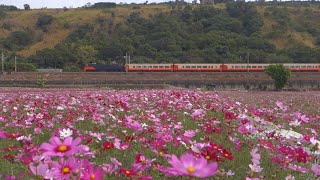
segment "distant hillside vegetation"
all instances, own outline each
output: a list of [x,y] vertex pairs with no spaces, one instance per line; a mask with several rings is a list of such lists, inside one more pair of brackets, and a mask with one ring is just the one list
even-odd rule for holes
[[[75,9],[55,9],[19,10],[13,6],[0,6],[0,50],[8,56],[6,64],[10,64],[15,55],[21,62],[34,64],[39,68],[62,68],[67,71],[80,71],[85,64],[93,62],[100,63],[124,63],[124,56],[127,52],[131,57],[131,62],[138,63],[225,63],[245,63],[249,57],[249,62],[266,63],[287,62],[306,63],[320,63],[320,6],[318,2],[280,3],[274,2],[262,3],[229,2],[208,6],[204,6],[188,4],[176,5],[172,3],[167,3],[148,5],[117,5],[113,3],[98,3],[92,6]],[[5,66],[11,69],[12,65]]]

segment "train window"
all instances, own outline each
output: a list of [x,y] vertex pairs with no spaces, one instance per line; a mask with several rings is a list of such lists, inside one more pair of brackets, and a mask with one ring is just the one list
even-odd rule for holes
[[252,68],[256,68],[258,66],[252,66]]
[[135,68],[135,66],[132,67]]
[[182,66],[182,68],[185,68],[185,66]]
[[307,68],[311,68],[313,66],[307,66]]
[[169,66],[165,66],[165,68],[169,68]]
[[201,66],[197,66],[197,68],[201,68]]
[[148,66],[148,68],[152,68],[152,66]]
[[163,68],[165,66],[159,66],[159,68]]
[[203,66],[203,68],[207,68],[207,66]]
[[143,68],[146,68],[146,66],[143,66]]
[[235,66],[235,68],[239,68],[241,66]]
[[234,66],[231,67],[234,68]]
[[258,68],[262,68],[262,66],[258,66]]
[[186,68],[190,68],[190,66],[186,66]]
[[196,66],[191,66],[192,68],[196,68]]
[[137,68],[141,68],[141,66],[137,66]]
[[247,66],[247,68],[251,68],[251,66]]
[[158,68],[158,66],[153,66],[153,68]]
[[302,66],[302,68],[306,68],[306,66]]

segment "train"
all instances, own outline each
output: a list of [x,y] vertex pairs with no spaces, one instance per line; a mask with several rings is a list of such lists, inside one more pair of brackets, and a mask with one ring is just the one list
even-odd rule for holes
[[[89,64],[84,67],[84,72],[230,72],[235,71],[233,72],[263,71],[271,64],[260,64],[256,63],[252,64],[173,64],[166,64],[126,64],[122,65],[118,64]],[[320,71],[320,64],[314,63],[304,63],[306,64],[298,63],[300,64],[294,63],[285,63],[284,66],[289,68],[292,71]]]

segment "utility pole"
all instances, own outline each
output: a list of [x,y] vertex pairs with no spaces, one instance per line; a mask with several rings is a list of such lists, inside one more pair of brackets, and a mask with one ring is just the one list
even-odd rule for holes
[[15,55],[15,67],[14,71],[17,72],[17,57]]
[[2,51],[1,56],[1,64],[2,70],[1,68],[1,73],[4,73],[4,55]]
[[247,72],[249,72],[249,56],[250,56],[249,52],[247,52]]
[[131,58],[129,54],[129,65],[131,62]]
[[126,51],[125,61],[126,59],[126,65],[128,62],[128,56]]

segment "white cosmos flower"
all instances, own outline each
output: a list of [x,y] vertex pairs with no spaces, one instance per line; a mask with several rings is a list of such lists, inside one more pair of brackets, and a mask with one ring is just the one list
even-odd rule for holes
[[141,126],[145,129],[149,126],[145,123],[142,123]]
[[259,166],[260,165],[254,164],[249,164],[250,169],[254,172],[258,172],[257,173],[262,171],[264,169]]
[[69,129],[64,129],[59,131],[60,135],[61,138],[65,138],[70,137],[73,133],[73,131],[72,130],[68,128]]
[[296,127],[300,125],[301,123],[301,121],[298,121],[296,118],[296,120],[289,123],[290,126],[292,126]]

